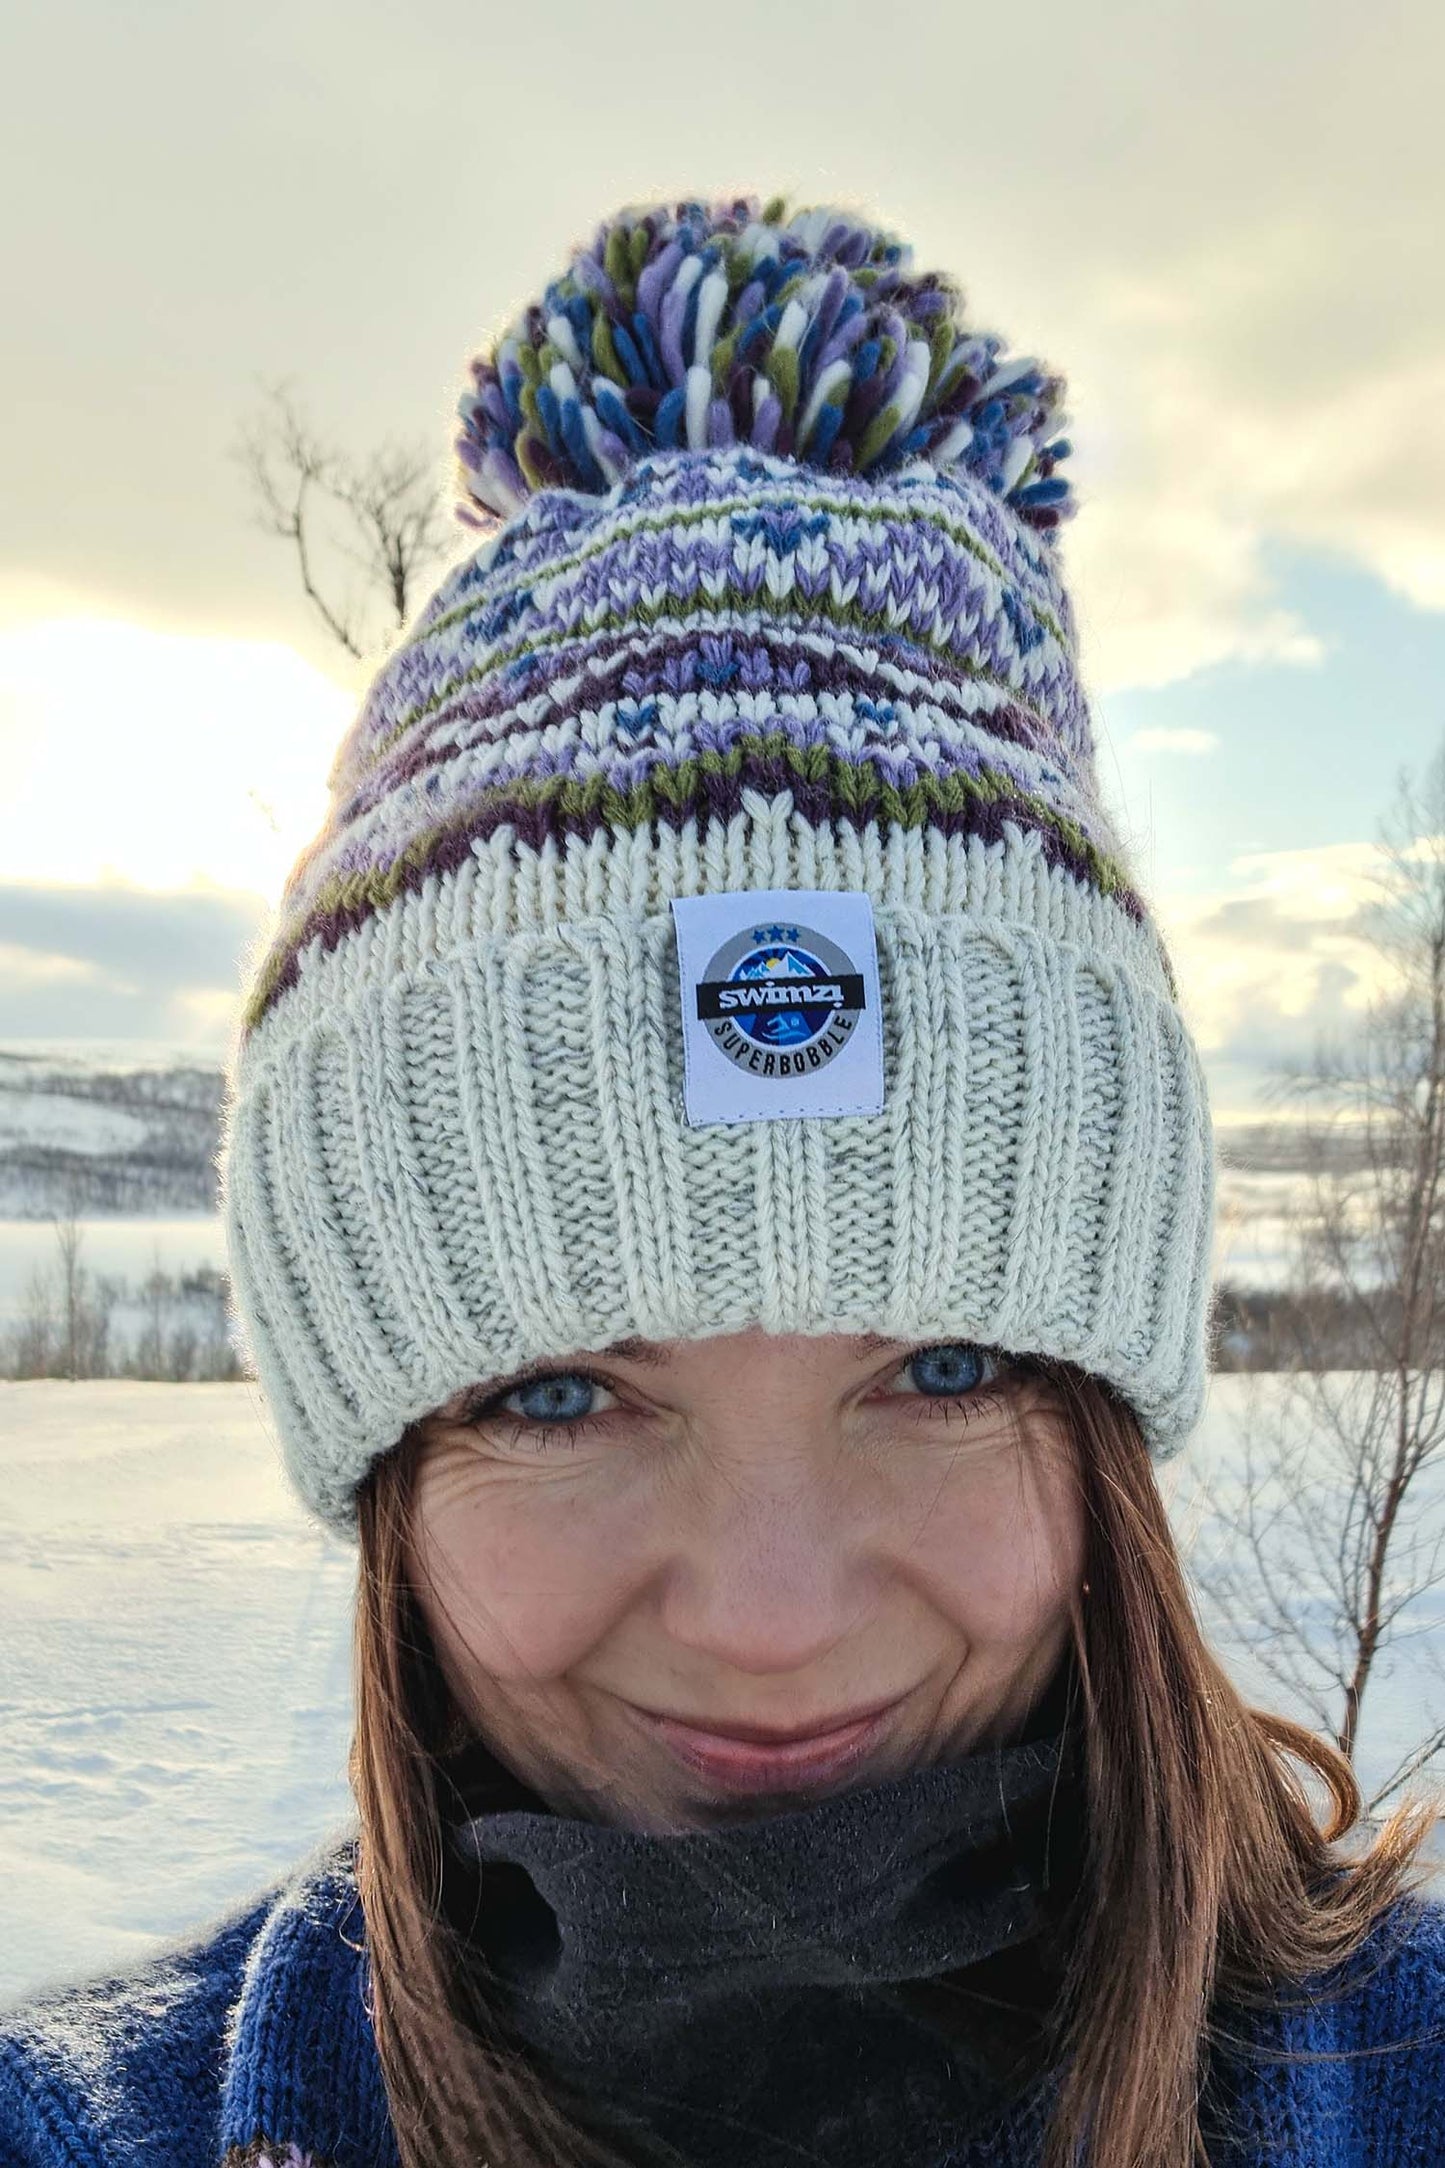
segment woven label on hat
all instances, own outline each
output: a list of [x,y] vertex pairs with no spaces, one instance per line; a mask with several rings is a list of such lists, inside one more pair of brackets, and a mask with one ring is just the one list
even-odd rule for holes
[[884,1103],[881,1003],[871,899],[866,893],[824,890],[769,890],[712,893],[672,900],[679,963],[686,1116],[690,1125],[790,1117],[877,1114]]

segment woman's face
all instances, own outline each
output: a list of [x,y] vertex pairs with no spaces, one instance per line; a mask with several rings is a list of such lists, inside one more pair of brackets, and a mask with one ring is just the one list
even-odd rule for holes
[[[1068,1640],[1070,1604],[1082,1571],[1082,1517],[1064,1421],[1039,1378],[967,1343],[914,1344],[868,1336],[774,1336],[758,1330],[686,1342],[624,1342],[602,1353],[581,1353],[461,1393],[421,1422],[411,1542],[411,1576],[453,1694],[496,1754],[558,1810],[639,1827],[699,1826],[891,1776],[1013,1736],[1052,1677]],[[877,1719],[829,1742],[738,1745],[696,1735],[735,1729],[811,1735],[877,1709]]]

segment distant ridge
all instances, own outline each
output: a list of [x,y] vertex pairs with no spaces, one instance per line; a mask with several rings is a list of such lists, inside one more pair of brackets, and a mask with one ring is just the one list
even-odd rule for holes
[[0,1048],[0,1218],[46,1219],[72,1211],[81,1216],[212,1213],[217,1205],[215,1167],[222,1082],[220,1060],[183,1049],[125,1042],[10,1042]]

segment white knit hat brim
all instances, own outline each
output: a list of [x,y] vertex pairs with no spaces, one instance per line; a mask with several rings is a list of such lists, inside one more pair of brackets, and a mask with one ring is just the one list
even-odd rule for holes
[[1156,1458],[1174,1450],[1199,1417],[1206,1381],[1205,1312],[1213,1227],[1213,1143],[1204,1080],[1151,927],[1044,859],[1036,836],[1012,829],[996,845],[905,830],[834,845],[772,803],[763,822],[736,822],[737,886],[865,888],[873,897],[882,999],[885,1095],[882,1114],[689,1125],[684,1115],[677,958],[667,896],[689,890],[684,846],[614,837],[591,867],[589,910],[561,893],[579,869],[522,861],[503,833],[455,873],[430,877],[332,950],[307,953],[300,975],[235,1060],[223,1153],[223,1212],[244,1333],[298,1490],[324,1522],[351,1533],[357,1484],[410,1423],[469,1383],[635,1335],[659,1341],[737,1331],[882,1334],[908,1341],[955,1339],[1069,1360],[1109,1381],[1132,1403]]

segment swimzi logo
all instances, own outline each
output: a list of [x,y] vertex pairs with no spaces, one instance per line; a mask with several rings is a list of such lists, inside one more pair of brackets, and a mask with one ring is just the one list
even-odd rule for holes
[[696,1015],[721,1053],[736,1066],[760,1078],[796,1079],[824,1069],[847,1045],[867,1004],[865,980],[847,951],[810,925],[777,921],[745,927],[714,951],[696,988]]
[[865,892],[809,888],[708,891],[670,899],[675,926],[685,1115],[689,1125],[881,1114],[884,1100],[881,980],[871,899]]

